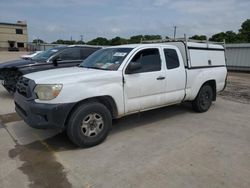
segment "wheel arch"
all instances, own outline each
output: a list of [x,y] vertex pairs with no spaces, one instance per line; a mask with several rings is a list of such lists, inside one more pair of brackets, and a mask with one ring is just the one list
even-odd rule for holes
[[80,106],[86,103],[97,102],[98,102],[104,105],[110,112],[113,119],[115,119],[118,115],[118,111],[117,106],[114,99],[110,96],[106,95],[104,96],[99,96],[85,99],[76,103],[72,108],[68,114],[64,125],[63,127],[65,128],[67,125],[70,118],[70,117],[75,110],[76,109]]
[[[212,88],[213,92],[213,101],[216,101],[217,93],[216,80],[215,80],[211,79],[213,80],[209,80],[203,83],[200,88],[199,90],[200,92],[200,90],[204,85],[208,85]],[[199,93],[198,91],[197,96]]]

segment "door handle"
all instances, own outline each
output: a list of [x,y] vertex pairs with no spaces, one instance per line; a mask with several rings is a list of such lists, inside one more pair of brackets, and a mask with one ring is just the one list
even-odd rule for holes
[[158,78],[157,76],[157,80],[164,80],[166,78],[162,76],[159,76]]

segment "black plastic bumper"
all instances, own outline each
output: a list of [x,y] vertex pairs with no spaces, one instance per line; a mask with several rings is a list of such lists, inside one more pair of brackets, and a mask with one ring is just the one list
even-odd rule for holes
[[63,129],[68,115],[73,107],[75,103],[55,104],[47,104],[37,103],[33,100],[28,100],[17,92],[14,94],[15,108],[16,111],[30,127],[37,128],[37,129],[56,128]]

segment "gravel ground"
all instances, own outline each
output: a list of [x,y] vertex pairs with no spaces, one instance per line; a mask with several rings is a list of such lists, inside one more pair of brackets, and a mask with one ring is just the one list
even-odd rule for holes
[[[67,188],[76,187],[95,187],[99,188],[116,187],[129,188],[133,187],[144,188],[158,187],[179,188],[250,188],[250,182],[250,123],[250,74],[240,73],[229,73],[227,88],[219,96],[208,112],[204,113],[194,113],[189,104],[171,106],[142,113],[126,117],[114,122],[113,129],[105,142],[95,147],[83,149],[76,148],[68,139],[64,133],[59,134],[53,130],[39,130],[28,127],[17,115],[14,110],[14,104],[11,96],[0,86],[0,187],[26,188],[49,187],[63,187]],[[0,62],[18,58],[22,52],[0,53]]]
[[231,100],[242,103],[250,104],[250,73],[241,73],[229,72],[228,75],[227,81],[227,85],[226,89],[219,95],[226,99]]

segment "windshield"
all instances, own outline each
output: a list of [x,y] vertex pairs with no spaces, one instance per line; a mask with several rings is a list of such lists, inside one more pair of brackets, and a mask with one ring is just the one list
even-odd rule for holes
[[108,48],[106,49],[98,50],[83,61],[80,65],[80,67],[97,69],[108,70],[117,70],[121,64],[124,59],[125,59],[127,55],[132,49],[133,48]]
[[45,61],[57,52],[59,51],[59,48],[53,48],[49,49],[36,55],[32,58],[32,60],[39,61]]

